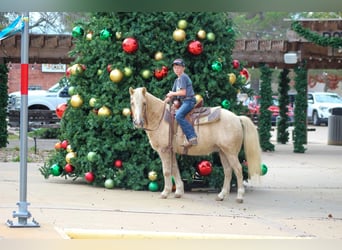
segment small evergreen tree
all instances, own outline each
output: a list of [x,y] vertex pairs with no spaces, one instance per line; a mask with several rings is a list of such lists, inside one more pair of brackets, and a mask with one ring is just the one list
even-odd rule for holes
[[8,143],[7,138],[8,140],[7,121],[6,119],[7,115],[8,95],[8,88],[7,84],[8,80],[8,70],[6,65],[4,64],[0,64],[0,148],[2,147],[6,147],[7,143]]
[[[153,170],[158,173],[159,187],[162,187],[161,161],[149,144],[145,131],[133,129],[131,118],[127,111],[130,106],[129,87],[140,87],[145,86],[150,93],[162,99],[172,87],[175,76],[171,69],[172,60],[182,57],[186,63],[186,70],[193,82],[195,92],[203,98],[206,106],[219,106],[224,101],[225,107],[237,113],[243,112],[244,107],[236,101],[237,93],[248,91],[245,87],[245,78],[239,75],[243,65],[233,68],[231,54],[235,44],[235,33],[232,27],[232,22],[224,13],[190,13],[153,12],[145,13],[129,12],[131,13],[95,13],[89,22],[77,23],[73,30],[75,47],[71,54],[77,58],[68,70],[70,85],[69,90],[72,96],[61,122],[61,141],[68,140],[69,150],[57,150],[41,172],[47,178],[50,174],[76,178],[92,173],[93,185],[103,186],[106,179],[113,179],[116,187],[138,190],[148,189],[148,173]],[[215,174],[216,168],[223,172],[214,154],[206,157],[178,156],[182,178],[191,183],[196,171],[195,166],[201,159],[205,158],[213,163],[215,171],[206,181],[214,187],[222,183],[223,174]],[[229,83],[228,73],[233,73],[237,78],[236,82]],[[68,161],[73,167],[73,171],[66,171],[64,167]],[[188,46],[194,41],[195,52]]]

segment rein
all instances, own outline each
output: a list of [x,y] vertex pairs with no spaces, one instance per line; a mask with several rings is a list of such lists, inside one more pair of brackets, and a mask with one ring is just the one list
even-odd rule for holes
[[[141,128],[146,131],[154,131],[158,129],[161,123],[164,116],[166,107],[166,103],[164,103],[163,112],[157,125],[156,128],[151,129],[147,128],[143,128],[145,127]],[[146,121],[146,125],[147,123],[148,125],[146,112],[146,107],[145,105],[144,112],[144,117]]]

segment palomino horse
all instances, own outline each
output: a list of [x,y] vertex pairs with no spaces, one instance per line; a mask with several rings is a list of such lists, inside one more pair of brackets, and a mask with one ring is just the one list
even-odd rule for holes
[[[225,177],[222,189],[218,195],[216,200],[222,201],[229,192],[233,169],[237,179],[237,196],[236,201],[240,203],[243,202],[243,198],[244,190],[242,168],[237,157],[243,144],[247,162],[248,162],[248,171],[249,177],[260,176],[261,168],[261,153],[258,132],[251,120],[245,116],[238,116],[223,108],[220,112],[220,120],[202,125],[195,125],[196,131],[198,138],[198,145],[190,147],[187,151],[187,155],[207,155],[218,151],[223,168]],[[161,159],[164,178],[164,188],[161,194],[161,198],[167,198],[172,191],[172,175],[174,178],[176,188],[175,193],[175,198],[180,198],[184,193],[184,186],[176,160],[176,154],[184,154],[184,135],[179,127],[171,141],[169,137],[170,125],[164,118],[165,112],[169,108],[169,104],[147,92],[146,87],[136,88],[137,89],[129,88],[133,123],[136,128],[141,128],[145,130],[152,148],[157,151]]]

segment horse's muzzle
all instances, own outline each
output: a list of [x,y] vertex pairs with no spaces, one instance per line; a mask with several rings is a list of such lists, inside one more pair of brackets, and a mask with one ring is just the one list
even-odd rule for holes
[[141,120],[134,119],[133,122],[134,127],[137,128],[143,128],[144,124],[144,122],[145,121]]

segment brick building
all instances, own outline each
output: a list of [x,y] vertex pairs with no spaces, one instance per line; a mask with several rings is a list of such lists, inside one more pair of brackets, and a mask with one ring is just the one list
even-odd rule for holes
[[[52,86],[60,80],[65,74],[65,65],[61,65],[58,69],[53,69],[50,64],[45,64],[44,66],[41,64],[30,64],[28,73],[29,77],[29,87],[34,87],[36,86],[41,89],[46,90]],[[21,64],[15,63],[9,63],[8,66],[9,71],[8,76],[8,93],[16,91],[20,91],[21,81]]]

